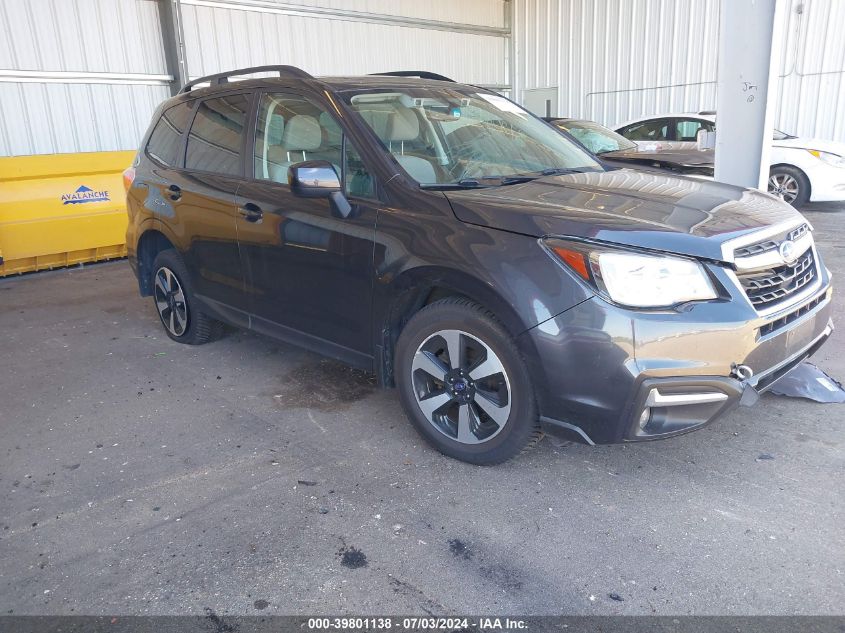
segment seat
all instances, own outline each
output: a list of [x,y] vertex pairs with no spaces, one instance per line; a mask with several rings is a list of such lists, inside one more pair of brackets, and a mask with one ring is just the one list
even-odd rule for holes
[[280,145],[272,147],[268,150],[272,155],[272,162],[268,166],[270,178],[277,182],[287,182],[287,175],[288,167],[295,163],[308,160],[307,152],[318,149],[322,142],[322,135],[319,122],[315,117],[308,115],[295,115],[288,120],[283,132]]
[[[279,162],[284,160],[285,156],[281,150],[282,137],[284,132],[285,122],[284,117],[280,114],[275,112],[269,115],[264,132],[264,141],[266,149],[266,157],[260,155],[260,152],[254,156],[256,176],[260,178],[270,178],[274,167],[279,167]],[[261,145],[256,143],[256,152],[260,149]]]
[[[402,109],[391,113],[387,119],[385,134],[390,151],[399,163],[412,178],[421,183],[433,183],[437,182],[436,172],[432,164],[425,158],[405,154],[405,142],[417,139],[420,133],[419,121],[413,111],[409,109]],[[396,144],[400,145],[397,151]]]

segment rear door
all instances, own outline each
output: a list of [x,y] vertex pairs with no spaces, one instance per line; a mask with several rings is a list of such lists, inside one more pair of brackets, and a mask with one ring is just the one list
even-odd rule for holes
[[161,218],[181,240],[185,246],[182,253],[198,297],[212,309],[238,325],[248,326],[248,309],[237,237],[235,194],[243,176],[246,121],[249,115],[252,93],[236,92],[202,100],[197,103],[184,148],[184,169],[176,171],[166,194],[173,202],[173,216]]
[[[353,364],[368,366],[371,362],[371,309],[373,274],[372,267],[375,225],[379,205],[374,178],[329,110],[314,99],[292,91],[270,92],[260,95],[247,169],[252,170],[238,191],[237,200],[240,211],[238,230],[246,281],[251,298],[253,328],[281,338],[288,338]],[[304,160],[326,160],[335,167],[354,212],[347,218],[335,216],[326,198],[304,198],[293,195],[287,182],[288,166]]]

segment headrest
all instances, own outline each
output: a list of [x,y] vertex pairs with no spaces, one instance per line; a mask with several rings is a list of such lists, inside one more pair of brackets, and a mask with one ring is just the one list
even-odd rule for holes
[[416,139],[419,135],[420,130],[419,125],[419,121],[412,110],[405,108],[391,113],[387,120],[386,135],[388,141],[406,141]]
[[290,151],[314,150],[320,147],[322,140],[321,129],[318,121],[315,117],[308,115],[295,115],[288,120],[282,136],[282,145],[285,150]]
[[268,145],[277,145],[281,144],[284,131],[285,123],[284,117],[278,113],[272,113],[268,119],[266,129],[267,131],[265,141]]
[[342,130],[336,121],[326,112],[322,112],[319,117],[319,125],[326,131],[327,141],[330,144],[339,143],[342,135]]
[[387,141],[386,133],[387,121],[389,113],[383,110],[363,109],[357,111],[364,120],[373,130],[380,139],[384,141]]

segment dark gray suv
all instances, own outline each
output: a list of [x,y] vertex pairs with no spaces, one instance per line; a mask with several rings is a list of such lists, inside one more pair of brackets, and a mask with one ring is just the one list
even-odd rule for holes
[[[315,78],[296,68],[279,65],[198,79],[158,108],[133,167],[126,172],[129,256],[143,295],[151,296],[168,337],[194,345],[216,338],[225,323],[290,341],[374,372],[383,386],[397,386],[406,414],[422,435],[445,454],[480,465],[500,462],[532,445],[548,430],[589,444],[658,439],[700,428],[740,403],[746,403],[818,348],[830,334],[830,277],[815,247],[810,224],[790,206],[765,193],[715,183],[621,169],[609,172],[586,150],[501,95],[425,73],[401,72],[379,76]],[[229,83],[229,77],[261,70],[278,76]]]

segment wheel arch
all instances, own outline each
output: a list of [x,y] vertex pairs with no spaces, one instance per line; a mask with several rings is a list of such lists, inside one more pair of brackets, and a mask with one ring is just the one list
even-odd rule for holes
[[396,277],[383,293],[384,300],[377,302],[374,321],[378,329],[375,335],[375,369],[382,386],[394,386],[394,354],[396,343],[405,325],[416,312],[435,301],[448,297],[464,297],[477,303],[491,312],[515,341],[522,332],[532,327],[533,323],[527,323],[509,301],[488,284],[465,272],[459,270],[434,266],[427,266],[409,270]]
[[139,289],[142,296],[150,296],[152,292],[152,282],[153,264],[158,253],[171,248],[175,248],[174,243],[165,233],[157,228],[150,228],[141,234],[138,240],[136,251]]
[[774,170],[779,167],[783,167],[795,170],[801,174],[805,180],[807,185],[807,201],[812,197],[812,182],[806,171],[799,166],[794,164],[780,161],[782,162],[773,163],[770,167],[769,174],[771,175]]

